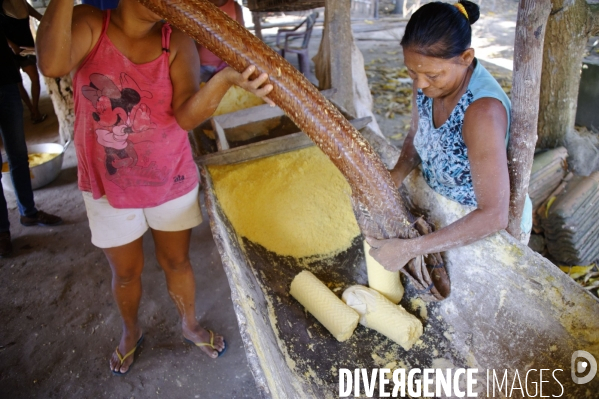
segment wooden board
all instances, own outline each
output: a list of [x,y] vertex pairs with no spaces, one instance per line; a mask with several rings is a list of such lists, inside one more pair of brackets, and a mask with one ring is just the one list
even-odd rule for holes
[[[239,147],[221,150],[215,153],[202,156],[196,158],[197,163],[205,165],[215,165],[234,164],[300,149],[309,147],[315,145],[309,137],[304,132],[298,132],[292,134],[258,142]],[[352,120],[350,122],[355,128],[359,130],[365,127],[372,120],[371,116]]]
[[[219,151],[230,149],[235,146],[230,144],[225,130],[238,128],[247,125],[257,124],[272,120],[286,118],[285,114],[281,108],[265,104],[209,118],[209,122],[215,132],[216,144]],[[325,98],[329,99],[338,91],[334,89],[322,90],[321,93]],[[342,112],[347,119],[352,119],[355,117],[346,114]],[[334,102],[333,104],[338,107]]]

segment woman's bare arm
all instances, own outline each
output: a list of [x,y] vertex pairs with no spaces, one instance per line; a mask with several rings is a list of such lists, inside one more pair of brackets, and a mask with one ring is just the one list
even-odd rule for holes
[[505,142],[505,137],[507,126],[507,115],[504,107],[497,99],[483,98],[471,104],[466,113],[463,130],[463,137],[468,149],[468,156],[470,163],[474,189],[478,205],[477,209],[453,223],[433,233],[412,239],[395,239],[385,240],[367,239],[372,248],[370,254],[388,270],[399,270],[411,259],[422,254],[441,252],[475,242],[506,227],[508,219],[510,189]]
[[15,54],[19,55],[21,52],[21,48],[15,43],[9,39],[8,38],[6,39],[9,46]]
[[92,49],[93,45],[98,39],[101,30],[102,18],[102,11],[92,6],[82,5],[74,7],[72,0],[53,0],[49,5],[40,23],[37,34],[36,47],[39,68],[44,76],[57,77],[66,75],[76,67]]
[[179,31],[174,31],[173,36],[176,52],[170,68],[170,74],[173,87],[173,96],[172,105],[176,120],[181,127],[186,130],[191,130],[213,114],[228,89],[234,84],[239,86],[265,99],[269,104],[274,105],[271,100],[264,98],[272,89],[272,85],[268,84],[262,87],[269,78],[265,73],[253,80],[249,80],[249,76],[253,73],[255,67],[249,67],[242,75],[229,67],[219,72],[200,89],[199,85],[198,72],[200,66],[198,54],[194,42],[188,37]]

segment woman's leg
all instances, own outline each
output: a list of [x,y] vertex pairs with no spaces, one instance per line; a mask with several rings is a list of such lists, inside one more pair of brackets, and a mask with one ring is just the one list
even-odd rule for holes
[[[141,237],[131,243],[117,247],[103,249],[112,270],[112,291],[123,321],[123,330],[118,349],[122,356],[134,348],[142,333],[138,321],[138,310],[142,291],[141,276],[144,261],[143,256],[142,239]],[[129,369],[134,357],[130,356],[121,364],[116,353],[113,353],[109,363],[112,371],[124,373]]]
[[40,120],[41,116],[39,109],[39,101],[41,88],[40,85],[40,78],[39,73],[37,69],[37,64],[23,66],[23,71],[28,75],[31,81],[31,88],[32,120]]
[[[183,336],[193,342],[198,343],[210,343],[210,334],[206,329],[202,328],[196,318],[195,311],[195,280],[189,257],[189,249],[191,229],[175,232],[167,232],[151,229],[155,244],[157,259],[165,273],[168,291],[177,308],[181,318],[182,324]],[[224,349],[223,337],[215,333],[214,344],[216,351],[208,346],[199,347],[212,358],[216,358],[219,352]]]
[[21,81],[19,84],[18,82],[20,96],[23,102],[26,106],[30,112],[31,116],[33,116],[35,111],[34,110],[31,100],[29,97],[29,95],[23,85]]

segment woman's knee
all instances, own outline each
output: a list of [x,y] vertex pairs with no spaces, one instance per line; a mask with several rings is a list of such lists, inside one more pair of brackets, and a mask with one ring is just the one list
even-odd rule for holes
[[158,261],[162,268],[166,271],[180,273],[186,272],[191,269],[190,260],[188,254],[163,254],[157,253],[156,256]]
[[126,285],[139,280],[141,276],[143,268],[143,263],[137,262],[130,263],[124,264],[115,264],[112,262],[110,262],[111,269],[114,282],[119,284]]
[[144,259],[142,247],[142,239],[141,237],[130,243],[118,247],[104,248],[103,251],[111,268],[114,281],[126,284],[131,282],[140,278],[144,264]]
[[117,269],[113,268],[113,278],[114,282],[120,285],[128,285],[132,283],[140,280],[141,276],[141,272],[134,268],[128,269]]

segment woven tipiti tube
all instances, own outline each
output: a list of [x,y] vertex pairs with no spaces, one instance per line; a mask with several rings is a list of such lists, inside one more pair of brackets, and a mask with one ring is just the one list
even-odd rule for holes
[[[352,201],[358,222],[363,234],[381,239],[398,237],[411,238],[420,235],[412,224],[413,219],[402,203],[397,189],[383,163],[366,140],[320,92],[297,70],[282,57],[219,9],[206,0],[138,0],[145,6],[165,19],[174,26],[183,31],[239,72],[254,64],[257,69],[253,77],[265,72],[270,76],[270,82],[274,88],[269,96],[301,130],[305,132],[331,160],[347,179],[352,189]],[[403,271],[414,278],[418,289],[427,289],[438,301],[449,294],[449,285],[437,292],[437,284],[428,283],[431,279],[422,279],[422,272],[428,275],[426,266],[414,266],[420,269],[413,272],[405,271],[416,262],[411,262]],[[446,279],[445,270],[440,266],[441,256],[430,257],[437,267],[431,273],[443,273],[437,280]]]

